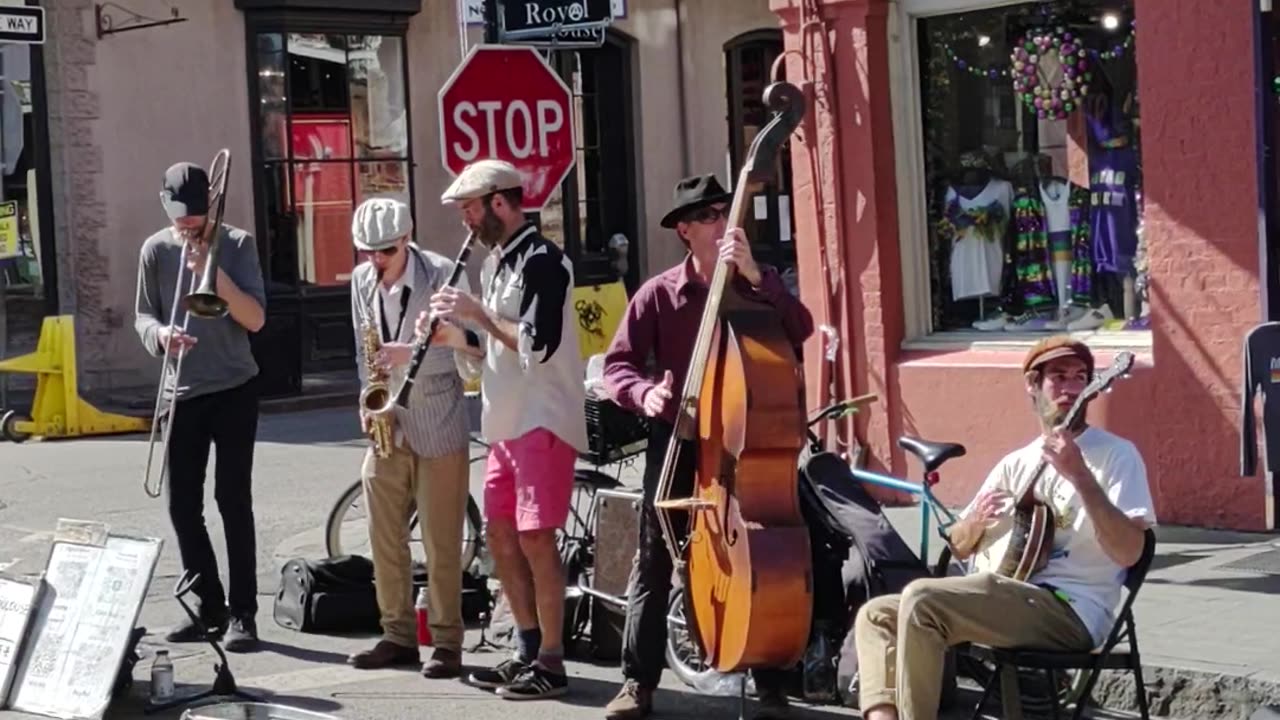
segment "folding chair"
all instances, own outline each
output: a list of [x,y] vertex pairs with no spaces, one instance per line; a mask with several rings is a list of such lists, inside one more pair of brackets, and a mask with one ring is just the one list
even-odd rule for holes
[[1137,701],[1142,720],[1150,720],[1132,606],[1153,560],[1156,542],[1154,530],[1146,529],[1143,554],[1129,570],[1124,583],[1127,592],[1111,631],[1102,647],[1088,652],[1067,652],[997,648],[974,644],[966,646],[966,654],[975,660],[994,664],[995,669],[985,685],[983,694],[972,714],[973,720],[977,720],[995,685],[999,681],[1003,666],[1045,671],[1051,693],[1056,693],[1049,698],[1052,716],[1057,720],[1062,699],[1057,690],[1058,671],[1081,670],[1087,674],[1076,704],[1073,720],[1080,720],[1091,701],[1091,693],[1102,670],[1129,670],[1134,676]]

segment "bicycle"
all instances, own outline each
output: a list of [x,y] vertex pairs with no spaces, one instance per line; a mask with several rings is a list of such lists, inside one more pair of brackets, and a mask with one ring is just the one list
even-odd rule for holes
[[[607,432],[589,418],[589,432],[593,450],[579,456],[580,466],[576,468],[568,518],[564,527],[557,534],[562,559],[568,568],[574,561],[582,562],[580,554],[591,542],[591,528],[594,522],[595,492],[601,489],[613,489],[621,485],[621,474],[644,452],[645,444],[636,440],[640,427],[633,427],[622,441],[607,437]],[[358,514],[363,502],[363,484],[357,478],[339,497],[328,514],[325,524],[325,550],[330,558],[354,554],[369,556],[367,520]],[[469,494],[462,548],[462,567],[478,577],[489,577],[492,573],[485,550],[484,521],[475,496]],[[408,541],[415,565],[424,569],[426,564],[417,511],[410,509]],[[490,447],[480,436],[472,434],[470,465],[486,459]],[[576,584],[581,568],[570,568],[572,584]],[[604,467],[616,467],[616,472],[611,476],[603,471]]]

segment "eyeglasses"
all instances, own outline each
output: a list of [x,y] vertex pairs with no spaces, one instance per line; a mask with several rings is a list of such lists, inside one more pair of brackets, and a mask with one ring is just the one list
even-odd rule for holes
[[707,207],[691,213],[686,218],[685,222],[694,222],[704,224],[711,224],[722,218],[727,220],[730,212],[730,207],[726,206],[721,208],[711,207]]
[[398,254],[399,248],[396,244],[392,246],[371,251],[369,252],[379,254],[385,257],[391,257]]

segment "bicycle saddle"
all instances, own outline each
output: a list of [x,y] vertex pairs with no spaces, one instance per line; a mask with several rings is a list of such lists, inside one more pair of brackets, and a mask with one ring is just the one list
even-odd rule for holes
[[949,459],[966,455],[966,448],[961,444],[945,442],[935,442],[909,436],[903,436],[898,439],[899,446],[917,456],[923,464],[926,473],[934,471]]

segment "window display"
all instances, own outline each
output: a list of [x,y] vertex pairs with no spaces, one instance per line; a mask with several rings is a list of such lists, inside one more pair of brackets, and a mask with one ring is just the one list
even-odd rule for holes
[[261,145],[268,191],[268,278],[289,285],[343,287],[349,282],[351,269],[359,261],[350,243],[350,222],[355,205],[372,196],[392,197],[411,204],[403,39],[391,35],[334,35],[268,32],[257,35],[258,49]]
[[987,332],[1126,331],[1147,328],[1142,237],[1141,164],[1132,0],[1063,0],[1022,4],[920,19],[919,37],[933,327],[935,331],[977,330]]

